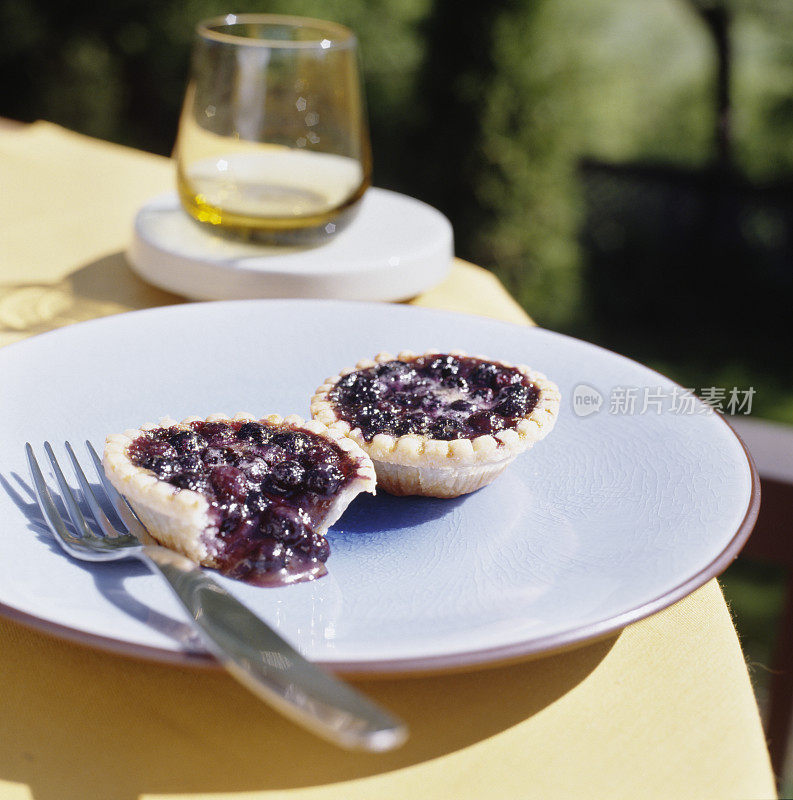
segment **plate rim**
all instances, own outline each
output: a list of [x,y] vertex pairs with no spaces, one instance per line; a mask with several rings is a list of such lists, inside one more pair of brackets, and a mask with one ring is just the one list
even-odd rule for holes
[[[745,443],[723,415],[717,414],[718,418],[740,445],[749,469],[750,482],[748,503],[743,517],[732,537],[714,558],[697,572],[665,592],[622,613],[541,637],[510,644],[437,655],[354,661],[315,661],[320,666],[347,676],[369,678],[413,677],[417,675],[467,671],[493,667],[555,654],[595,642],[671,606],[722,573],[735,560],[751,534],[758,516],[761,496],[760,478],[754,461]],[[651,367],[600,345],[566,334],[527,324],[523,325],[495,318],[444,309],[399,305],[389,302],[307,298],[256,298],[243,300],[200,301],[140,309],[82,321],[41,333],[0,348],[0,353],[25,347],[30,343],[73,328],[112,323],[116,319],[140,314],[177,312],[181,309],[228,304],[300,304],[386,306],[423,313],[468,317],[498,325],[538,332],[584,344],[637,365],[682,389],[679,384]],[[0,616],[31,629],[71,643],[85,646],[110,654],[149,662],[216,670],[223,667],[209,652],[170,649],[127,641],[78,629],[37,616],[0,601]]]
[[[373,678],[413,677],[425,673],[458,672],[503,666],[507,664],[555,654],[592,643],[671,606],[722,573],[737,557],[754,528],[760,505],[760,481],[755,464],[745,444],[731,426],[722,418],[724,423],[740,443],[749,465],[751,482],[749,505],[738,529],[727,545],[712,561],[696,574],[659,596],[621,614],[551,635],[515,644],[420,658],[413,657],[380,661],[315,661],[318,665],[347,676]],[[90,633],[38,617],[0,602],[0,616],[63,640],[100,650],[110,654],[151,662],[218,670],[223,666],[208,652],[178,651],[125,641]]]

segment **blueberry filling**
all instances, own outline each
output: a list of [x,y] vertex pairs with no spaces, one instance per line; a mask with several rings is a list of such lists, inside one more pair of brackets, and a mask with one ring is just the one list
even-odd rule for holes
[[395,360],[348,374],[339,381],[329,394],[339,416],[354,428],[359,427],[365,440],[370,441],[379,432],[398,436],[411,433],[429,436],[436,439],[449,440],[495,434],[506,428],[512,428],[535,407],[539,394],[537,389],[518,369],[471,357],[440,354],[419,357],[406,361]]
[[327,540],[315,530],[338,492],[351,480],[359,465],[335,444],[311,432],[283,424],[278,426],[263,422],[195,422],[187,428],[159,428],[145,433],[130,444],[128,452],[133,464],[153,471],[157,477],[179,488],[199,492],[207,498],[213,523],[217,528],[220,541],[216,558],[220,570],[226,575],[262,585],[286,583],[325,575],[324,563],[330,554]]

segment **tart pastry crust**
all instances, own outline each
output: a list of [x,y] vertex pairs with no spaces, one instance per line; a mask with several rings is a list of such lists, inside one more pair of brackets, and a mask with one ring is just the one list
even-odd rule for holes
[[451,498],[472,492],[492,482],[521,453],[530,448],[552,430],[558,416],[561,397],[557,386],[544,375],[528,367],[457,350],[442,352],[460,358],[471,358],[517,370],[537,389],[538,396],[534,407],[513,426],[492,434],[448,440],[434,439],[425,435],[410,433],[400,436],[379,432],[368,442],[361,429],[344,420],[330,394],[340,380],[348,374],[393,361],[410,362],[419,357],[440,355],[441,351],[429,350],[424,353],[402,351],[396,356],[384,351],[371,359],[360,360],[354,367],[341,370],[339,374],[326,379],[312,397],[310,409],[313,418],[352,440],[371,457],[377,476],[378,486],[395,495],[418,495]]
[[151,470],[135,465],[127,452],[131,443],[148,431],[172,427],[190,430],[189,424],[199,422],[260,422],[308,431],[335,444],[357,463],[356,471],[335,496],[314,530],[323,535],[339,518],[352,500],[361,492],[375,493],[375,473],[371,460],[359,446],[337,429],[332,430],[317,420],[305,420],[297,415],[283,416],[272,414],[259,418],[247,413],[239,413],[232,417],[222,414],[214,414],[204,418],[193,416],[179,422],[166,416],[155,424],[151,423],[107,437],[102,462],[107,476],[112,484],[128,501],[154,540],[205,566],[215,567],[221,543],[217,524],[210,513],[210,505],[206,497],[199,492],[177,487],[157,477]]

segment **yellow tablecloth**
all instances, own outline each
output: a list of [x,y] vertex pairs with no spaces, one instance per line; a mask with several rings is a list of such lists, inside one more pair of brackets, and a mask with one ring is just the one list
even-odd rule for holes
[[[361,688],[406,719],[413,735],[400,751],[384,755],[349,754],[311,738],[262,705],[223,672],[161,665],[116,656],[73,645],[0,618],[0,800],[132,800],[139,798],[443,799],[526,798],[773,798],[776,794],[758,714],[740,647],[718,584],[713,580],[688,598],[608,639],[572,651],[524,663],[461,674],[359,682]],[[0,345],[72,321],[180,300],[143,283],[128,269],[123,256],[135,210],[149,197],[172,187],[172,168],[168,160],[78,136],[45,123],[0,134]],[[413,302],[524,322],[529,320],[491,274],[457,261],[448,280]]]

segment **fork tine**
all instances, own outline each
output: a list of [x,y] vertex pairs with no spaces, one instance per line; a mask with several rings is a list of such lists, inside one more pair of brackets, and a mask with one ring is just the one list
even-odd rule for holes
[[71,460],[74,472],[83,495],[96,521],[104,534],[111,538],[117,538],[119,533],[110,521],[99,503],[69,442],[67,440],[65,447]]
[[44,447],[54,471],[58,483],[61,491],[61,495],[70,517],[78,532],[78,536],[86,538],[94,538],[95,535],[88,526],[83,515],[78,506],[71,488],[67,482],[49,442],[45,442]]
[[126,526],[130,533],[142,541],[151,541],[150,536],[135,512],[124,497],[120,494],[110,482],[106,475],[100,458],[90,441],[86,441],[85,445],[92,460],[95,471],[108,497],[121,520]]
[[69,543],[78,543],[79,541],[67,528],[60,513],[54,503],[30,443],[26,443],[26,450],[29,468],[36,498],[40,508],[52,531],[57,537]]

